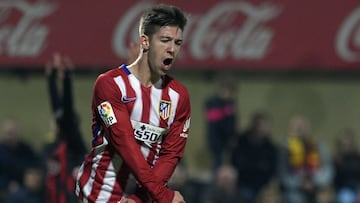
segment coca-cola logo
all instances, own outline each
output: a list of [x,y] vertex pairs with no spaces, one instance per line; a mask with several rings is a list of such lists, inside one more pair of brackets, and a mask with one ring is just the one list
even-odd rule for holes
[[[190,57],[200,61],[209,58],[214,58],[218,60],[233,59],[244,59],[261,60],[268,54],[270,45],[274,35],[274,30],[265,24],[272,20],[280,14],[280,10],[278,6],[272,4],[266,3],[258,5],[254,5],[248,2],[229,2],[225,1],[214,5],[211,9],[204,13],[199,14],[195,13],[191,13],[188,25],[184,33],[184,37],[186,42],[182,54],[183,57]],[[126,50],[129,40],[138,40],[138,20],[144,9],[148,8],[153,3],[145,1],[140,1],[128,10],[120,19],[115,29],[113,39],[113,49],[116,55],[121,58],[125,58],[127,53]]]
[[[41,23],[41,20],[52,13],[55,9],[55,4],[43,0],[35,1],[19,0],[4,0],[0,2],[0,55],[28,57],[38,56],[44,50],[45,44],[49,31],[47,26]],[[13,20],[11,17],[14,10],[21,15]]]
[[343,21],[337,34],[337,39],[336,37],[335,45],[337,53],[343,60],[351,62],[358,61],[360,61],[360,6],[353,10],[347,18]]

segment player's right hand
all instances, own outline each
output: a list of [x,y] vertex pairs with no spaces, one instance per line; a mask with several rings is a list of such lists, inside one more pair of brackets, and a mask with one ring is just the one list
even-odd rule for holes
[[185,203],[185,201],[183,197],[180,192],[176,191],[174,192],[174,196],[172,202],[173,203]]

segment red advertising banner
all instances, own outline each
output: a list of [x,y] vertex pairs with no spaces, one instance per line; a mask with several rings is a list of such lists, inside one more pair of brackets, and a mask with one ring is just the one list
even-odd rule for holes
[[101,1],[77,0],[0,0],[0,68],[17,66],[28,68],[34,67],[44,64],[51,54],[57,51],[70,56],[76,65],[83,67],[111,67],[124,63],[127,55],[126,48],[131,41],[136,41],[138,37],[138,20],[143,10],[156,3],[169,3],[180,7],[188,13],[190,21],[185,31],[185,43],[181,50],[181,54],[176,63],[177,68],[190,69],[324,69],[351,70],[360,69],[360,2],[356,0],[307,0],[297,1],[275,0],[233,0],[225,1],[209,0],[185,1],[111,0]]

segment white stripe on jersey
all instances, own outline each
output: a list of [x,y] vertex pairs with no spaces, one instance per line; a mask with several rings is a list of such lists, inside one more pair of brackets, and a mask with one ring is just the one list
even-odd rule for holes
[[158,111],[159,113],[159,105],[161,98],[163,89],[157,88],[153,86],[152,85],[151,92],[151,99],[150,116],[150,125],[159,126],[160,122],[160,117]]
[[146,145],[141,145],[141,151],[145,159],[149,156],[150,150],[150,148]]
[[141,85],[137,78],[134,75],[130,74],[128,78],[129,78],[130,84],[133,89],[134,89],[136,96],[137,99],[135,101],[131,114],[131,118],[132,120],[141,121],[141,118],[143,109],[142,94],[141,89]]
[[[111,197],[111,193],[116,180],[116,176],[114,176],[113,168],[112,163],[110,163],[108,168],[105,173],[103,183],[101,187],[100,192],[98,195],[97,200],[101,200],[103,202],[108,202],[109,198]],[[108,169],[111,168],[110,170]]]
[[159,153],[161,148],[161,146],[159,143],[156,147],[156,151],[154,159],[152,164],[155,165],[156,162],[159,157]]
[[[163,89],[161,88],[162,80],[161,78],[158,82],[151,87],[151,97],[150,106],[151,104],[149,115],[150,115],[149,122],[150,125],[159,126],[160,122],[159,107],[160,102],[162,98]],[[136,97],[132,110],[131,115],[131,119],[137,121],[141,121],[142,116],[143,112],[143,106],[142,95],[141,84],[137,78],[131,73],[128,77],[131,88],[135,91]],[[179,93],[169,87],[168,94],[171,101],[172,108],[168,108],[169,112],[171,110],[169,119],[167,125],[169,126],[173,123],[177,108],[179,99]],[[126,97],[128,91],[123,78],[119,76],[114,79],[120,90],[122,95]],[[149,146],[141,145],[141,151],[145,158],[149,155],[150,151]],[[154,161],[156,161],[158,157],[158,154],[162,146],[158,144],[156,147],[156,152]]]
[[78,172],[76,180],[77,180],[76,185],[76,187],[75,192],[78,197],[80,194],[80,187],[78,183],[78,180],[79,182],[81,176],[83,175],[84,169],[84,164],[81,164],[81,165]]
[[[141,87],[139,82],[137,78],[133,75],[129,75],[128,77],[130,82],[131,87],[134,89],[136,96],[136,101],[135,99],[133,110],[131,114],[131,119],[139,121],[141,120],[142,110],[142,98]],[[123,76],[119,76],[114,78],[115,83],[116,83],[120,90],[122,97],[126,97],[127,95],[127,91],[125,83],[123,78],[121,77]]]
[[[95,178],[97,168],[99,164],[98,164],[102,156],[103,151],[102,153],[98,154],[94,156],[92,162],[93,160],[92,167],[96,170],[92,170],[90,176],[89,180],[87,182],[84,186],[83,188],[83,192],[85,197],[89,197],[91,193],[92,188]],[[100,155],[100,159],[99,157]]]
[[126,88],[123,78],[120,76],[116,77],[115,76],[114,80],[118,87],[119,87],[122,97],[126,97],[127,96],[126,92]]
[[114,186],[116,183],[116,173],[119,169],[122,162],[122,161],[121,157],[117,154],[115,153],[110,164],[109,165],[104,176],[103,183],[99,194],[97,198],[97,200],[108,202],[108,201],[111,196],[112,191]]
[[[161,78],[160,85],[154,85],[151,90],[151,107],[150,118],[150,122],[152,125],[159,126],[160,124],[159,105],[162,98],[162,95],[163,89],[161,89],[162,80]],[[154,159],[152,163],[154,165],[156,161],[159,157],[158,156],[161,146],[162,145],[158,144],[156,146],[156,151]]]
[[168,126],[169,126],[173,123],[177,107],[179,99],[179,93],[170,88],[169,87],[169,91],[168,93],[170,97],[170,99],[172,103],[172,107],[169,119],[168,120]]

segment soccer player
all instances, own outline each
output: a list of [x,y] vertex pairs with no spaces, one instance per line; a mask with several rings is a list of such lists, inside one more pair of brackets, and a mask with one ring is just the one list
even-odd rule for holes
[[[168,188],[166,184],[183,154],[188,135],[190,122],[190,102],[189,95],[185,87],[167,74],[176,59],[183,41],[183,31],[187,21],[185,14],[178,8],[170,5],[158,4],[146,10],[140,20],[139,31],[140,52],[136,60],[131,65],[124,65],[101,74],[95,82],[92,104],[93,116],[93,122],[92,126],[93,132],[92,151],[88,154],[79,171],[77,178],[76,193],[83,202],[139,202],[180,203],[185,202],[181,194]],[[138,188],[137,192],[128,195],[124,192],[129,175],[133,175],[137,179]]]

